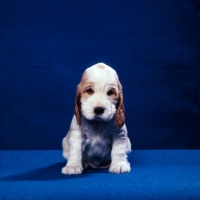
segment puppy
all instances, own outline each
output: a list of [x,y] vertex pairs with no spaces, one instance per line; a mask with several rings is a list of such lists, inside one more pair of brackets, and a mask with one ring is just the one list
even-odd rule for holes
[[80,174],[89,166],[102,169],[109,168],[109,171],[113,173],[120,173],[131,172],[130,164],[127,160],[127,153],[131,151],[131,144],[129,139],[127,136],[127,131],[125,123],[125,115],[124,110],[122,88],[115,70],[103,63],[98,63],[86,69],[78,86],[77,89],[75,104],[75,112],[68,133],[62,142],[63,150],[63,155],[67,160],[66,166],[62,168],[62,174]]

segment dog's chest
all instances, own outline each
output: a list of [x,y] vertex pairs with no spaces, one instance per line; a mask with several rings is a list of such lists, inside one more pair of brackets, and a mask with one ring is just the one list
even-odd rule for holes
[[96,166],[100,166],[108,164],[111,160],[112,139],[112,133],[113,132],[90,129],[85,128],[83,131],[82,151],[83,161],[91,163]]

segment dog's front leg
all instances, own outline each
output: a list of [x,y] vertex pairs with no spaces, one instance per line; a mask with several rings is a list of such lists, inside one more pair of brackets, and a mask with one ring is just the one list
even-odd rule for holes
[[62,167],[62,173],[65,174],[71,175],[72,174],[81,174],[83,170],[82,163],[82,150],[81,152],[82,140],[81,131],[77,130],[73,130],[70,132],[70,136],[68,141],[69,147],[68,160],[66,165],[63,169]]
[[127,137],[125,133],[123,132],[119,134],[114,136],[113,138],[113,142],[111,154],[111,165],[109,169],[110,172],[115,173],[123,173],[130,172],[131,168],[130,169],[130,164],[127,160],[126,148],[127,146]]

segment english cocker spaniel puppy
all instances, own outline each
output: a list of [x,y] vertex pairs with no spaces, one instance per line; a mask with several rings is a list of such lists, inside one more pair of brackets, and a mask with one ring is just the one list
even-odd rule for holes
[[122,87],[119,81],[116,71],[110,67],[103,63],[98,63],[86,69],[82,76],[82,78],[77,88],[75,107],[75,112],[68,133],[62,142],[63,150],[63,155],[67,160],[66,166],[62,168],[62,174],[80,174],[88,167],[103,169],[109,168],[109,171],[113,173],[120,173],[131,172],[130,164],[127,159],[127,153],[131,151],[131,144],[129,139],[127,136],[127,131],[125,123],[125,115],[124,111]]

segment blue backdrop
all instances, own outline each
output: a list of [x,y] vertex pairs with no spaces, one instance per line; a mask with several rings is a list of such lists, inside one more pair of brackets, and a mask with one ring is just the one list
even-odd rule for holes
[[0,143],[1,149],[61,149],[61,141],[67,132],[73,115],[76,88],[84,69],[98,62],[104,62],[113,67],[117,71],[124,90],[124,101],[126,112],[126,122],[133,149],[157,149],[198,148],[198,109],[200,66],[200,2],[193,0],[179,0],[175,1],[159,0],[123,1],[101,0],[97,1],[91,0],[82,1],[50,0],[1,0],[0,5]]

